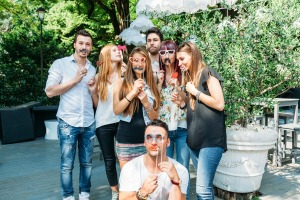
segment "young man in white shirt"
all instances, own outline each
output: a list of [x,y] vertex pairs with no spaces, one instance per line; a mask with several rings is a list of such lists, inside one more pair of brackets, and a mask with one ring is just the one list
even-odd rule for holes
[[145,138],[144,142],[147,152],[147,153],[132,160],[125,164],[121,171],[120,180],[119,178],[120,189],[119,200],[137,200],[156,199],[167,200],[165,199],[174,200],[185,200],[189,178],[188,172],[186,168],[176,161],[166,156],[166,149],[170,142],[168,138],[168,125],[160,120],[152,120],[147,126],[145,132]]
[[78,153],[80,164],[79,193],[79,200],[88,200],[90,195],[91,182],[92,160],[93,148],[95,133],[95,124],[92,97],[88,89],[88,83],[95,75],[96,70],[95,69],[87,58],[92,49],[92,36],[85,30],[79,30],[75,36],[74,44],[75,53],[71,56],[62,58],[55,61],[50,68],[45,90],[46,94],[49,98],[60,95],[60,101],[57,116],[59,124],[58,127],[58,134],[60,141],[61,156],[60,175],[62,196],[64,200],[75,200],[73,187],[72,176],[77,144],[78,144]]

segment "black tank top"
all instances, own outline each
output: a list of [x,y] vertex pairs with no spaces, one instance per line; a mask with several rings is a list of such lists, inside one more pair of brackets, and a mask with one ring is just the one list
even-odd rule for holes
[[[206,105],[200,101],[195,102],[195,108],[193,111],[190,107],[190,105],[188,102],[187,115],[187,126],[188,130],[187,143],[190,148],[194,150],[199,150],[206,147],[222,147],[226,152],[227,148],[225,120],[224,111],[219,111],[212,108]],[[215,76],[222,84],[222,79],[218,73],[212,68],[205,67],[202,72],[200,82],[197,89],[207,95],[211,95],[206,82],[209,76]]]
[[130,122],[129,123],[124,121],[120,120],[117,134],[116,138],[118,142],[118,143],[129,144],[137,144],[144,143],[144,133],[146,126],[143,116],[142,107],[143,106],[141,102],[139,100],[139,109],[134,113]]

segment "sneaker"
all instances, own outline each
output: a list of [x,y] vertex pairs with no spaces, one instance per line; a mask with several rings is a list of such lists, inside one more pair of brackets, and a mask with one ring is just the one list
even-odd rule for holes
[[119,200],[119,192],[117,191],[112,191],[112,200]]
[[65,198],[62,199],[65,200],[75,200],[74,196],[69,196]]
[[90,194],[86,192],[81,192],[79,195],[79,200],[89,200]]

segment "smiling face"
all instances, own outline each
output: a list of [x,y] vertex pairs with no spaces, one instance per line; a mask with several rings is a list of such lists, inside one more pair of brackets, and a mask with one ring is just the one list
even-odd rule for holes
[[168,134],[166,132],[164,128],[156,126],[151,126],[151,125],[147,127],[145,131],[145,139],[144,144],[146,148],[147,152],[147,154],[151,157],[155,157],[158,155],[160,156],[164,153],[162,152],[166,152],[166,149],[170,142],[168,138]]
[[190,69],[191,65],[191,58],[190,54],[189,54],[185,52],[178,52],[176,56],[179,62],[180,69],[185,71]]
[[87,57],[91,51],[92,49],[92,41],[91,37],[80,35],[78,35],[75,42],[74,43],[75,54],[80,57],[83,58]]
[[118,62],[122,61],[121,53],[120,49],[119,51],[117,46],[113,46],[111,49],[111,61],[114,62]]

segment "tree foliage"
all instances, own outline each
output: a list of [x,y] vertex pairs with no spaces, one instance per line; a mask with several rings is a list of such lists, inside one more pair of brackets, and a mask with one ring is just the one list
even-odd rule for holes
[[[0,107],[7,107],[31,101],[39,101],[45,104],[58,104],[58,98],[48,99],[43,90],[47,77],[47,72],[49,68],[54,60],[69,55],[73,53],[73,43],[75,32],[81,29],[86,29],[92,34],[94,42],[94,50],[89,58],[92,63],[96,63],[99,51],[102,47],[108,43],[120,43],[115,38],[121,31],[130,24],[125,22],[130,19],[130,11],[133,15],[136,2],[136,0],[66,0],[62,1],[56,0],[51,1],[43,0],[0,0],[0,26],[1,30],[0,37]],[[46,11],[45,18],[43,22],[42,44],[43,54],[43,69],[41,72],[40,43],[40,23],[36,11],[38,7],[43,7]]]
[[223,86],[226,103],[227,121],[229,125],[239,119],[244,125],[249,117],[249,110],[252,109],[254,101],[258,99],[275,98],[283,92],[291,88],[300,87],[300,59],[299,39],[300,33],[300,17],[299,19],[300,7],[299,0],[266,0],[262,1],[241,1],[241,3],[227,9],[224,4],[222,7],[214,8],[195,14],[164,17],[159,24],[163,31],[165,38],[170,38],[180,42],[193,38],[204,55],[207,65],[213,67],[219,71],[225,81]]

